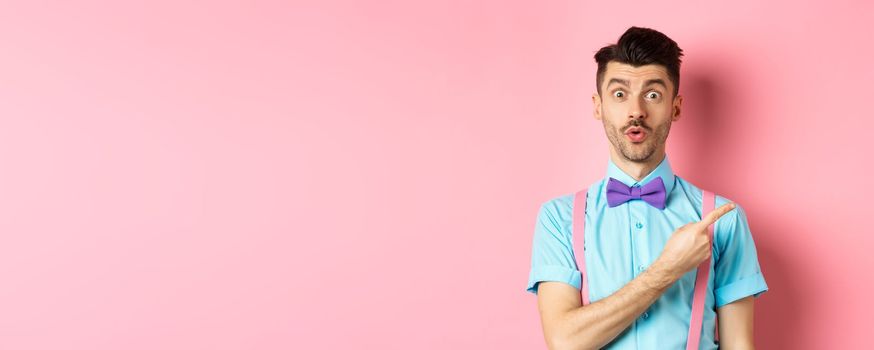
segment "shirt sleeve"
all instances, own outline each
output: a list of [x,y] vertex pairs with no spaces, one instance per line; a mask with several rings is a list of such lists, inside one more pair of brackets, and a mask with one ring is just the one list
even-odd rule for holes
[[569,227],[571,211],[567,206],[565,201],[558,197],[541,205],[537,218],[534,233],[531,260],[531,265],[527,287],[527,291],[537,295],[538,283],[544,281],[555,281],[565,283],[579,289],[581,282],[581,276],[575,264],[570,233],[562,227]]
[[[715,298],[717,308],[751,295],[757,298],[768,289],[758,261],[756,247],[750,230],[745,212],[741,206],[737,205],[735,209],[726,214],[718,220],[715,232],[717,247],[719,254],[715,262]],[[722,199],[716,203],[716,208],[729,201],[723,198],[716,197]]]

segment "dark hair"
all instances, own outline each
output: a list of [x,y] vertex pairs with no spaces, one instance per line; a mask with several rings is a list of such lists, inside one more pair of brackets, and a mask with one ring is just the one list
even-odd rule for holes
[[635,67],[650,64],[657,64],[666,68],[668,75],[674,86],[674,96],[678,94],[679,87],[680,59],[683,55],[683,51],[678,46],[676,42],[662,33],[652,29],[632,26],[623,33],[617,43],[601,48],[594,56],[598,66],[596,82],[599,95],[608,62],[612,61],[631,65]]

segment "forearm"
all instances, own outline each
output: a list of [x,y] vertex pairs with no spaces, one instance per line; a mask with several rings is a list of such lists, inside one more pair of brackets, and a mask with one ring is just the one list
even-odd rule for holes
[[551,344],[551,348],[558,349],[597,349],[606,345],[625,329],[672,285],[680,277],[657,261],[651,267],[613,294],[588,305],[566,312],[561,323],[561,330]]

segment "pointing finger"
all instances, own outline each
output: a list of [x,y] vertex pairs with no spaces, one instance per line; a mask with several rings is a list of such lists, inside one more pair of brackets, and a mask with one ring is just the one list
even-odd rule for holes
[[730,211],[736,207],[736,203],[727,203],[710,212],[705,218],[700,221],[708,226],[714,223],[722,216]]

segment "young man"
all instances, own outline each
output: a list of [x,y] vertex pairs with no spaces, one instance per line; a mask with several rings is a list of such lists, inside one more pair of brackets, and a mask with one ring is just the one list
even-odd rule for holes
[[[588,187],[584,201],[584,224],[573,227],[575,195],[570,193],[544,202],[539,211],[533,240],[532,259],[527,291],[536,294],[545,338],[550,349],[685,349],[689,338],[693,299],[698,267],[712,257],[704,296],[699,349],[753,349],[753,299],[768,290],[759,266],[755,245],[743,209],[722,196],[715,196],[715,210],[702,216],[702,190],[673,173],[664,149],[671,123],[680,119],[682,99],[678,94],[681,50],[675,41],[652,29],[631,27],[612,45],[600,49],[595,56],[598,66],[596,92],[592,95],[595,119],[602,121],[611,149],[605,177]],[[583,229],[585,253],[573,249]],[[589,304],[582,305],[583,277],[587,282]],[[584,253],[584,274],[577,269]],[[713,226],[712,241],[706,227]],[[714,337],[718,318],[718,340]]]

